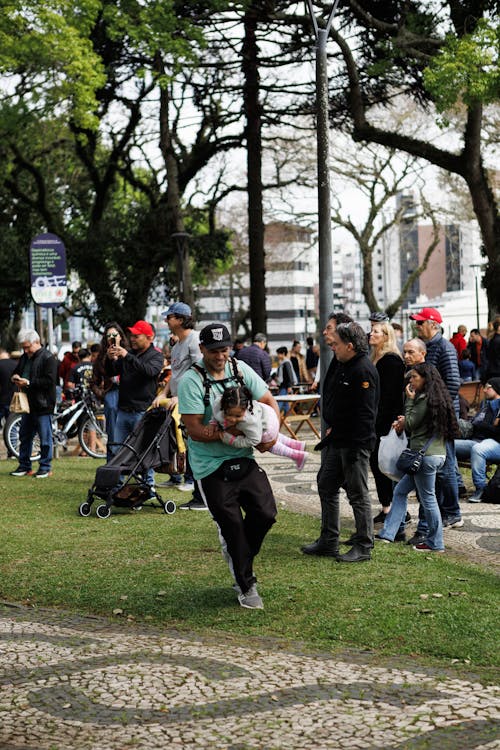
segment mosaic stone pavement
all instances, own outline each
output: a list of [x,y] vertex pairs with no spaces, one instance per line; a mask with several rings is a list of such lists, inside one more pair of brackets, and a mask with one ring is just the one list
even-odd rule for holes
[[495,688],[420,667],[414,662],[381,665],[369,656],[358,653],[332,656],[297,653],[276,644],[251,642],[252,648],[183,636],[136,625],[124,627],[105,619],[75,617],[55,612],[0,605],[0,749],[5,750],[110,750],[170,748],[233,750],[327,750],[331,749],[365,750],[438,748],[442,750],[492,750],[499,747],[500,694]]
[[[499,750],[500,693],[495,686],[484,686],[472,676],[459,679],[454,672],[423,667],[413,659],[382,660],[369,653],[348,652],[332,655],[296,648],[273,639],[242,644],[234,639],[199,638],[138,624],[93,617],[80,617],[53,610],[32,609],[0,602],[0,750],[149,750],[173,748],[223,750],[454,750]],[[500,506],[462,503],[465,527],[446,531],[447,550],[490,566],[498,565]],[[267,454],[259,459],[269,472],[279,507],[320,516],[315,480],[319,457],[312,455],[303,473],[297,474],[287,461]],[[353,522],[346,498],[342,498],[342,512],[346,525]],[[410,504],[410,511],[416,519],[416,505]]]

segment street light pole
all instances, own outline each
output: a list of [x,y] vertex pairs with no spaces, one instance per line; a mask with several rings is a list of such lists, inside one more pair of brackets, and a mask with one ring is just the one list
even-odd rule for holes
[[479,302],[478,279],[478,274],[476,269],[481,269],[483,264],[470,264],[470,267],[474,269],[475,281],[475,290],[476,312],[476,326],[479,331],[480,329],[480,325]]
[[[326,327],[329,313],[333,310],[333,280],[331,226],[331,203],[329,170],[330,166],[329,151],[329,125],[328,114],[329,108],[327,60],[327,42],[334,16],[339,0],[335,0],[325,27],[320,29],[314,13],[312,0],[306,0],[306,7],[310,16],[316,41],[316,119],[317,143],[318,212],[319,281],[319,305],[320,331]],[[321,337],[320,350],[321,373],[325,374],[331,361],[332,351]],[[321,424],[324,433],[325,424]]]

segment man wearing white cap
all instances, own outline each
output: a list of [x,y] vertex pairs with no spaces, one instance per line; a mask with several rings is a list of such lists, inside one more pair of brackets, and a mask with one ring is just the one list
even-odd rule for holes
[[[420,312],[409,316],[416,322],[418,329],[418,336],[426,343],[426,363],[436,367],[449,392],[458,417],[459,411],[458,393],[461,382],[456,349],[450,341],[443,337],[441,325],[443,321],[440,313],[436,308],[425,307]],[[463,526],[458,496],[457,468],[455,450],[453,441],[446,441],[446,460],[444,465],[437,473],[436,494],[440,508],[444,527],[450,528]],[[420,518],[417,535],[423,533],[422,520]]]

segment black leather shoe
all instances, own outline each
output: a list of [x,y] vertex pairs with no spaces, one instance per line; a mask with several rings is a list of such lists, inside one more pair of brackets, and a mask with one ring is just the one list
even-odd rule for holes
[[371,559],[371,555],[369,551],[362,547],[358,546],[353,546],[348,552],[344,554],[338,555],[337,560],[339,562],[352,563],[356,562],[367,561]]
[[336,558],[338,555],[338,549],[337,549],[326,544],[319,539],[314,542],[310,544],[301,546],[301,551],[305,554],[310,555],[332,557]]
[[426,536],[422,534],[416,533],[410,538],[410,539],[406,541],[406,544],[410,546],[414,546],[423,542],[426,538]]
[[357,537],[356,534],[352,534],[346,541],[341,542],[341,544],[349,546],[351,546],[355,545],[357,541]]

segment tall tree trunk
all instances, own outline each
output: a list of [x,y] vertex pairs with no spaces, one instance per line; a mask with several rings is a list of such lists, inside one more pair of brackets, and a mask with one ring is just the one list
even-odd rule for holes
[[464,140],[463,159],[463,176],[468,186],[475,214],[480,228],[483,244],[483,251],[487,258],[487,263],[483,278],[483,283],[487,291],[490,321],[500,313],[500,220],[493,190],[488,180],[488,176],[481,157],[481,143],[482,105],[478,103],[469,108]]
[[[188,236],[185,231],[181,207],[181,195],[179,185],[179,170],[170,131],[169,118],[169,93],[166,86],[160,86],[160,148],[164,160],[167,177],[166,212],[166,224],[170,229],[170,239],[175,251],[177,262],[177,279],[180,298],[194,309],[194,299],[190,266],[189,247]],[[157,63],[159,73],[164,74],[163,63],[158,54]]]
[[250,309],[252,334],[259,332],[266,333],[267,325],[266,304],[264,230],[262,196],[262,107],[259,100],[260,83],[257,39],[256,41],[257,13],[250,8],[246,13],[244,19],[244,41],[242,51],[242,68],[244,76],[243,94],[244,110],[246,121],[248,220],[248,235],[250,290]]

